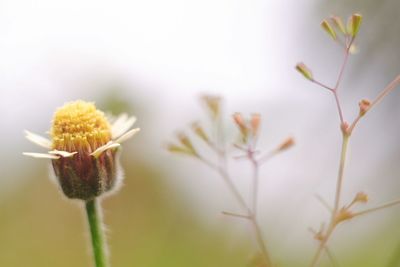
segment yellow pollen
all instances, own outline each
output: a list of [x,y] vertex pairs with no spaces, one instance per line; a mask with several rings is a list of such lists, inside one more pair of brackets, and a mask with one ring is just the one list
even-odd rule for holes
[[56,111],[53,118],[53,123],[50,132],[52,139],[52,148],[54,149],[71,152],[91,152],[95,150],[99,147],[105,144],[111,140],[111,128],[109,123],[104,115],[104,113],[96,109],[95,104],[79,100],[77,101],[67,103]]

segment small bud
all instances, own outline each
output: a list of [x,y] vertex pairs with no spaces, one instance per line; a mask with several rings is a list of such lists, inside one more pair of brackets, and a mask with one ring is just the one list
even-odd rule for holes
[[204,103],[205,103],[207,108],[210,112],[211,114],[214,119],[218,117],[220,115],[221,101],[221,97],[217,96],[209,95],[203,95],[201,98]]
[[248,128],[241,114],[239,113],[234,113],[233,116],[233,118],[237,126],[238,126],[241,133],[243,137],[247,137],[248,133]]
[[367,203],[368,201],[368,195],[363,192],[358,192],[355,197],[353,201],[354,203],[356,202],[363,203]]
[[336,40],[337,38],[336,33],[330,24],[327,20],[323,20],[321,23],[321,27],[328,33],[333,40]]
[[309,230],[313,235],[314,239],[318,241],[322,241],[325,240],[325,236],[326,237],[324,233],[325,224],[323,223],[322,223],[319,230],[317,231],[312,228],[309,228]]
[[177,134],[178,139],[182,145],[184,145],[185,148],[193,154],[196,154],[196,151],[189,138],[185,133],[180,132],[180,133]]
[[337,16],[331,16],[331,20],[334,25],[341,33],[346,34],[346,30],[343,22],[341,18]]
[[193,122],[195,123],[192,123],[191,127],[193,131],[194,131],[196,135],[200,137],[201,139],[207,143],[209,142],[209,139],[207,135],[201,126],[198,122]]
[[362,21],[362,17],[360,14],[354,13],[348,20],[347,26],[347,30],[348,34],[354,38],[357,34],[359,30]]
[[278,146],[277,151],[283,151],[288,149],[294,145],[295,143],[294,138],[290,137],[288,138],[282,143]]
[[335,224],[341,223],[341,222],[352,219],[354,216],[354,214],[350,211],[348,209],[342,208],[338,213],[335,218]]
[[169,152],[174,153],[179,153],[184,154],[193,155],[192,151],[188,150],[187,148],[183,147],[173,144],[167,144],[166,148]]
[[341,125],[341,129],[343,134],[348,135],[349,133],[349,124],[347,122],[343,122]]
[[318,241],[323,241],[325,238],[324,234],[320,231],[316,232],[314,235],[314,239]]
[[297,72],[298,71],[307,79],[312,81],[313,80],[313,76],[311,70],[303,63],[301,62],[296,65]]
[[259,135],[258,134],[259,129],[261,120],[261,115],[259,114],[252,114],[250,124],[251,124],[252,134],[255,136]]
[[359,114],[360,116],[364,116],[370,107],[371,104],[369,100],[364,99],[359,102],[359,109],[360,107]]

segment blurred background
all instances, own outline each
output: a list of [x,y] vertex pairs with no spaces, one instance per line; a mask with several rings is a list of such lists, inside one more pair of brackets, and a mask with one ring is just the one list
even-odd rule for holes
[[[332,203],[340,149],[339,123],[333,98],[324,90],[308,82],[293,69],[296,62],[303,61],[313,70],[315,78],[328,84],[334,84],[342,59],[342,51],[320,28],[320,21],[332,14],[346,17],[354,12],[362,12],[364,19],[357,43],[360,51],[350,59],[340,93],[346,118],[351,121],[358,113],[358,101],[363,98],[371,99],[400,72],[400,1],[347,0],[333,1],[298,0],[264,1],[219,0],[77,1],[54,1],[2,0],[0,4],[0,116],[2,131],[0,161],[0,266],[20,267],[87,266],[91,264],[85,223],[80,203],[66,200],[48,177],[49,161],[22,157],[22,151],[42,152],[22,137],[24,128],[42,134],[49,129],[54,110],[65,102],[78,99],[96,102],[99,108],[115,113],[126,112],[136,115],[141,132],[123,147],[122,161],[125,171],[125,185],[119,192],[103,201],[113,266],[192,266],[196,267],[247,266],[256,250],[247,223],[220,215],[223,210],[236,211],[238,207],[218,176],[198,162],[166,152],[162,145],[174,139],[174,133],[196,119],[206,119],[197,98],[205,92],[224,97],[227,129],[232,129],[230,115],[237,111],[247,114],[258,111],[263,117],[261,149],[272,149],[288,135],[296,137],[296,147],[273,159],[261,170],[260,221],[275,261],[281,266],[307,266],[317,245],[308,230],[309,226],[317,229],[329,215],[314,196],[319,194]],[[369,207],[400,197],[399,102],[400,90],[395,90],[360,123],[352,138],[345,180],[344,200],[350,201],[357,192],[364,191],[370,196]],[[341,266],[400,266],[400,207],[394,207],[346,223],[339,228],[329,246]],[[232,162],[234,181],[246,196],[251,169],[245,162]]]

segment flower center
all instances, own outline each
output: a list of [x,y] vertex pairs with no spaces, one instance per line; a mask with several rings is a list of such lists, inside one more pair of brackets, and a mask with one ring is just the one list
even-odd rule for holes
[[104,113],[96,109],[95,104],[79,100],[77,101],[67,103],[56,111],[53,118],[53,123],[50,132],[52,139],[52,145],[53,149],[61,150],[71,152],[86,152],[90,153],[111,140],[111,128],[109,123],[104,115]]

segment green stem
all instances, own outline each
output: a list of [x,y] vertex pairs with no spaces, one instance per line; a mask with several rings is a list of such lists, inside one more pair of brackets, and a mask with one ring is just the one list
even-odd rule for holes
[[346,159],[347,151],[350,135],[347,133],[343,133],[342,146],[340,161],[335,195],[334,206],[331,213],[331,219],[327,230],[324,234],[323,238],[320,242],[319,246],[312,260],[310,267],[316,267],[321,257],[323,251],[327,248],[326,245],[331,236],[335,230],[337,225],[336,218],[340,208],[340,200],[342,189]]
[[87,216],[91,237],[91,241],[94,259],[96,267],[107,267],[108,265],[106,253],[107,253],[107,245],[104,237],[102,225],[102,218],[101,213],[99,210],[99,205],[97,199],[94,199],[86,201],[85,205]]
[[346,161],[347,149],[349,141],[350,135],[346,133],[343,133],[342,146],[340,161],[338,175],[336,189],[335,198],[332,216],[332,220],[334,220],[334,218],[339,210],[342,187],[344,175],[344,170]]

